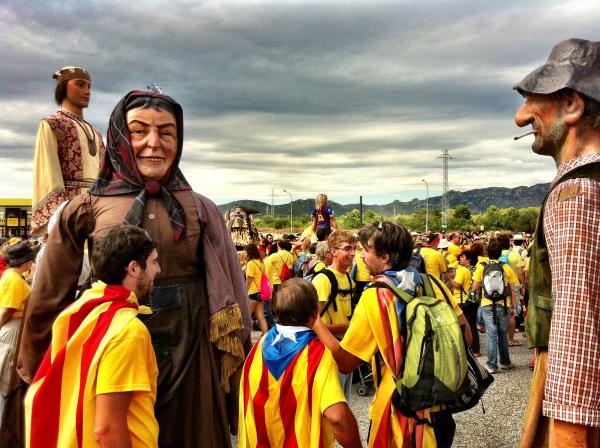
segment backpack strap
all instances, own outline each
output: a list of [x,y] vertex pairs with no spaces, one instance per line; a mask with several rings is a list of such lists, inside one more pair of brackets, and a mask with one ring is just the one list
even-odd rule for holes
[[399,299],[406,304],[414,298],[404,291],[394,286],[393,284],[382,281],[374,281],[369,284],[365,289],[370,288],[382,288],[386,289],[390,291]]
[[[443,296],[446,303],[452,307],[452,304],[446,292],[446,290],[442,285],[440,281],[441,280],[436,279],[435,276],[431,275],[428,274],[428,275],[433,283],[435,283],[438,288],[441,292]],[[426,295],[430,296],[431,297],[437,297],[434,292],[432,287],[432,292],[431,296],[426,290]]]
[[337,307],[336,300],[339,290],[338,283],[335,275],[329,268],[325,268],[320,271],[316,273],[313,279],[320,274],[325,275],[328,279],[331,285],[331,290],[326,304],[320,312],[320,317],[324,316],[330,306],[333,306],[334,312],[337,312]]
[[553,190],[565,181],[580,178],[589,178],[594,179],[600,182],[600,162],[595,162],[595,163],[583,165],[571,171],[559,179],[549,190],[541,205],[536,228],[534,241],[536,244],[537,248],[543,249],[547,248],[543,224],[543,215],[545,210],[545,206],[549,197]]
[[[258,267],[261,274],[261,282],[262,280],[262,275],[264,275],[264,273],[261,268],[260,270],[260,266],[258,263],[255,259],[253,259],[249,261],[253,261]],[[261,287],[257,284],[256,279],[257,278],[253,277],[253,281],[260,293]]]
[[434,278],[433,277],[426,273],[420,273],[420,276],[423,283],[424,292],[424,296],[435,297],[435,292],[432,285],[430,278]]

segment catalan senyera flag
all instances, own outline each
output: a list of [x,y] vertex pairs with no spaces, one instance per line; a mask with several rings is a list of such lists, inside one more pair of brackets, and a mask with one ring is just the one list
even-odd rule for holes
[[331,354],[316,338],[314,333],[310,330],[298,332],[288,337],[282,335],[275,326],[255,344],[245,362],[240,388],[240,405],[238,446],[242,448],[293,447],[333,447],[333,436],[329,424],[322,414],[331,405],[346,401],[338,379],[338,370]]
[[28,391],[24,402],[26,417],[26,447],[43,448],[58,447],[63,448],[95,446],[93,426],[95,414],[95,396],[94,387],[98,363],[105,348],[112,338],[119,334],[130,320],[137,316],[139,307],[134,295],[127,288],[96,282],[83,295],[60,314],[53,325],[51,344]]

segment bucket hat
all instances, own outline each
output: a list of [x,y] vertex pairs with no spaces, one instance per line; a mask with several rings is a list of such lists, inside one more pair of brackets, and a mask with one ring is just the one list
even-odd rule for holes
[[600,42],[594,42],[586,40],[573,38],[561,42],[554,46],[546,62],[527,75],[524,79],[513,87],[517,91],[523,95],[532,94],[550,94],[565,88],[570,88],[597,101],[600,101]]
[[7,249],[7,255],[8,263],[10,267],[14,267],[19,266],[24,263],[31,260],[35,260],[36,256],[35,252],[25,243],[21,242],[14,245]]

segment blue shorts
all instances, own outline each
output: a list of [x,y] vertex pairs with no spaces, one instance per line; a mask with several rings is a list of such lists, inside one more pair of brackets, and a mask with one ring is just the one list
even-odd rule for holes
[[256,292],[258,293],[251,294],[250,293],[248,297],[250,301],[251,300],[258,302],[262,302],[261,298],[261,294],[260,292]]

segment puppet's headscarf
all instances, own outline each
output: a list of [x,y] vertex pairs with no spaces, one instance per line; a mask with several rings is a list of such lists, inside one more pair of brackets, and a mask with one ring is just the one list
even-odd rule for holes
[[[133,91],[124,96],[113,111],[109,122],[105,155],[102,161],[98,177],[90,190],[90,194],[98,196],[109,196],[126,194],[139,192],[125,219],[126,224],[141,226],[143,213],[147,197],[161,196],[169,213],[169,217],[177,242],[185,232],[186,226],[186,219],[184,210],[171,192],[175,191],[192,189],[178,167],[181,156],[183,144],[183,112],[181,107],[178,103],[168,96],[148,91]],[[177,128],[177,154],[169,170],[160,181],[151,180],[147,181],[143,179],[137,167],[130,141],[126,117],[126,111],[131,103],[141,97],[159,98],[167,103],[176,120]]]

